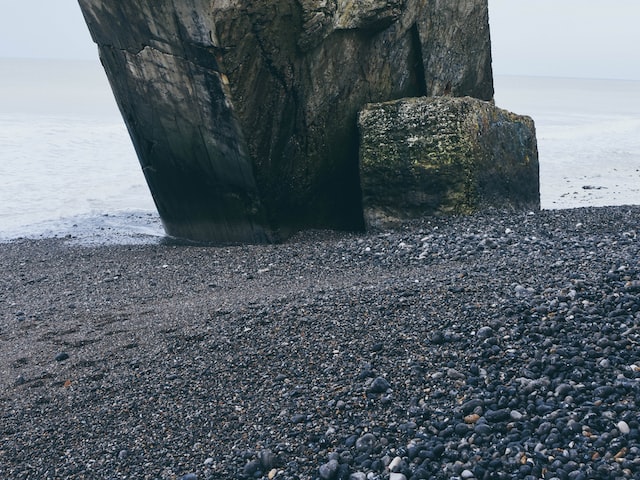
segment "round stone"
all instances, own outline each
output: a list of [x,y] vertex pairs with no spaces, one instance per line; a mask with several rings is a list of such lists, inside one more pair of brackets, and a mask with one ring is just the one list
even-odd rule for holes
[[377,440],[375,436],[371,433],[368,433],[358,438],[355,444],[357,451],[364,452],[372,450]]
[[617,427],[621,434],[626,435],[630,433],[630,428],[628,424],[624,421],[619,421],[617,425]]
[[66,360],[69,359],[69,354],[68,354],[65,352],[60,352],[55,356],[55,360],[58,362],[61,362]]
[[510,418],[515,421],[517,421],[521,420],[524,416],[523,414],[516,410],[512,410],[510,413]]
[[369,393],[379,394],[380,393],[385,393],[391,386],[387,380],[382,377],[377,377],[370,386],[368,390]]
[[476,337],[482,340],[487,339],[494,336],[494,332],[492,328],[488,326],[484,326],[479,329],[476,333]]
[[339,463],[335,460],[332,460],[327,463],[320,466],[319,470],[320,478],[324,480],[329,480],[333,479],[338,471],[339,467]]
[[402,462],[402,458],[398,456],[391,461],[391,462],[388,467],[390,472],[399,472]]

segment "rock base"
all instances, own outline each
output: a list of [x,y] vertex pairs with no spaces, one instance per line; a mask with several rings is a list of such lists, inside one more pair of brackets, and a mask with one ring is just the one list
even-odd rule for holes
[[467,97],[420,97],[367,105],[359,115],[361,145],[360,152],[360,170],[365,220],[368,226],[384,226],[410,218],[426,215],[451,214],[468,214],[490,207],[524,209],[539,209],[539,165],[534,123],[531,118],[514,114],[496,107],[492,103]]

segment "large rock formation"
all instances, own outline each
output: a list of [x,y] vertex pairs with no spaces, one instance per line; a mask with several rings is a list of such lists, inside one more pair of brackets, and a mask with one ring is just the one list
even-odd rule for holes
[[275,233],[306,227],[357,229],[364,227],[359,183],[357,113],[365,104],[421,95],[467,95],[489,101],[493,97],[487,0],[189,0],[78,0],[81,7],[137,151],[145,175],[168,234],[200,241],[227,242],[266,241]]
[[526,209],[539,209],[539,166],[534,122],[530,117],[516,115],[496,107],[491,103],[467,97],[421,97],[369,105],[360,113],[359,124],[361,132],[360,167],[364,212],[367,223],[372,226],[385,226],[408,218],[439,214],[466,214],[490,207]]

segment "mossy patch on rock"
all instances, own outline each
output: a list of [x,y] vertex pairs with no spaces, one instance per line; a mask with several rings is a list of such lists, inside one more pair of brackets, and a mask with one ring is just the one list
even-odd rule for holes
[[365,219],[368,225],[374,226],[386,224],[413,217],[438,214],[468,214],[489,206],[534,209],[539,209],[539,174],[537,146],[533,119],[497,108],[491,103],[467,97],[420,97],[367,105],[359,114],[360,139],[360,171]]

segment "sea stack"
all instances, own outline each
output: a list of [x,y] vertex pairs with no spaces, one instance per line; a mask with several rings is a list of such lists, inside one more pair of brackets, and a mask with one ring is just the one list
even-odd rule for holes
[[365,228],[360,180],[358,114],[366,104],[422,96],[467,96],[486,101],[494,99],[487,0],[384,0],[78,0],[134,144],[147,181],[168,235],[200,242],[223,243],[266,242],[282,238],[301,228],[325,228],[359,230]]

